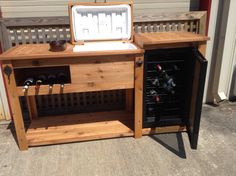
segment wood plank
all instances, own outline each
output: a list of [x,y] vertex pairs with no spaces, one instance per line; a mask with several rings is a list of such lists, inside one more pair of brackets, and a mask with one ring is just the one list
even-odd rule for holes
[[122,111],[115,111],[113,112],[101,112],[85,114],[69,115],[60,116],[52,117],[45,117],[33,120],[27,132],[27,139],[30,146],[54,144],[69,142],[81,141],[99,139],[119,137],[133,136],[134,134],[132,128],[133,115]]
[[124,84],[128,85],[132,85],[134,81],[134,76],[133,78],[134,72],[134,63],[133,58],[132,60],[123,62],[116,62],[102,63],[98,63],[91,65],[90,63],[88,64],[78,64],[70,65],[71,80],[72,84],[83,84],[87,85],[96,86],[97,83],[102,83],[106,84],[110,83],[110,84],[119,82],[122,86]]
[[200,42],[204,42],[210,39],[209,38],[209,37],[203,35],[191,33],[192,32],[164,32],[160,33],[151,33],[135,34],[134,39],[135,37],[135,43],[140,47],[145,49],[151,45],[157,45],[155,46],[166,44],[176,44],[187,43]]
[[143,53],[143,49],[125,50],[120,50],[100,51],[78,52],[73,52],[73,48],[74,46],[68,43],[67,44],[67,48],[65,51],[59,52],[53,52],[49,51],[49,45],[47,44],[35,44],[21,45],[14,47],[15,48],[9,51],[11,52],[6,52],[1,55],[0,56],[0,60],[14,60],[31,59],[35,59],[54,58],[54,59],[70,57],[80,57],[87,56],[85,57],[94,56],[98,56],[111,55],[109,56],[118,55],[130,55]]
[[147,128],[143,128],[142,130],[142,134],[144,135],[157,134],[164,133],[179,132],[186,132],[186,128],[185,126],[181,126],[175,125],[177,126],[169,126],[161,127]]
[[[27,150],[28,148],[28,144],[26,138],[25,129],[23,119],[22,112],[20,104],[19,97],[17,96],[15,79],[14,75],[14,71],[9,77],[5,74],[4,73],[4,78],[6,83],[7,91],[10,101],[11,106],[12,114],[13,119],[16,132],[17,139],[20,150]],[[3,71],[6,66],[7,66],[11,68],[13,70],[11,63],[10,62],[7,64],[3,64],[2,67]]]
[[144,56],[142,55],[137,57],[136,56],[135,61],[136,65],[135,66],[135,86],[135,110],[134,108],[135,116],[135,120],[134,124],[135,130],[135,138],[140,138],[142,135],[142,128],[143,110],[143,74]]

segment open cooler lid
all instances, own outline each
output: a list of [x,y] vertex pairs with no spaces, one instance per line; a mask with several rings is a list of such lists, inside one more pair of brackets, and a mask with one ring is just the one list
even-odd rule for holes
[[74,42],[85,41],[108,40],[130,40],[132,36],[131,27],[132,29],[131,6],[128,4],[122,4],[120,5],[101,5],[97,6],[85,5],[74,5],[71,10],[71,17],[73,30],[72,30],[74,37]]

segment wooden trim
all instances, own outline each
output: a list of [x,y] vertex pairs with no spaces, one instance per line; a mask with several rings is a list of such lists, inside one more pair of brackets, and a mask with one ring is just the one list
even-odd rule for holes
[[206,27],[207,23],[206,25],[207,21],[207,14],[205,11],[204,16],[203,14],[199,20],[199,34],[206,35]]
[[8,33],[6,24],[2,21],[0,19],[0,42],[2,51],[5,51],[9,49],[10,47],[11,49],[11,45]]
[[[134,126],[135,138],[140,138],[142,135],[142,128],[143,110],[143,69],[144,57],[143,55],[135,58],[135,87],[134,85],[135,89],[135,109],[134,107],[135,115],[134,114],[135,119]],[[138,63],[139,61],[141,64],[140,66]]]

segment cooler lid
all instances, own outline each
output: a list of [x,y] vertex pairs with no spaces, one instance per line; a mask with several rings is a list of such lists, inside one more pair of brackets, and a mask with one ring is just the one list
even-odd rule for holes
[[71,14],[74,39],[75,42],[82,41],[108,40],[130,40],[132,36],[131,28],[132,28],[131,10],[131,6],[128,4],[123,4],[119,5],[101,5],[97,6],[83,5],[75,5],[72,7]]

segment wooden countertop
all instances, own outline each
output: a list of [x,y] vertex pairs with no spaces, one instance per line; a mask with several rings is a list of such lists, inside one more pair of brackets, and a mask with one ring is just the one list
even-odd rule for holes
[[9,60],[15,60],[36,59],[41,59],[56,58],[54,59],[63,58],[86,57],[89,56],[102,56],[106,55],[110,56],[115,55],[123,55],[142,54],[144,51],[142,49],[130,50],[115,50],[99,51],[73,52],[73,45],[68,43],[67,44],[67,48],[65,51],[59,52],[53,52],[49,51],[49,44],[31,44],[19,45],[8,50],[1,55],[0,56],[0,60],[4,61]]
[[159,32],[157,33],[141,33],[135,34],[134,39],[135,42],[140,48],[147,49],[157,46],[173,44],[187,43],[191,43],[204,42],[210,39],[209,38],[209,37],[202,35],[189,32]]

